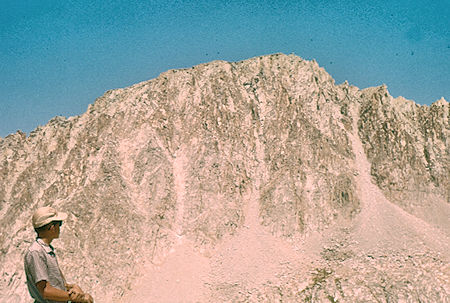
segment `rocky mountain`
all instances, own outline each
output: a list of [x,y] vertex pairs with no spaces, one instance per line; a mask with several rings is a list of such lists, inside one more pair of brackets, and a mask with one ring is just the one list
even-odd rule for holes
[[86,113],[69,119],[57,117],[28,135],[19,132],[0,139],[0,238],[1,255],[0,302],[30,302],[23,271],[23,253],[34,238],[30,218],[36,208],[49,204],[70,214],[62,229],[61,239],[54,241],[63,271],[68,280],[77,282],[100,302],[445,302],[450,299],[450,234],[449,103],[442,99],[429,106],[420,106],[401,97],[394,99],[384,86],[361,90],[346,83],[338,85],[315,61],[310,62],[293,55],[275,54],[232,63],[216,61],[187,69],[167,71],[155,79],[126,88],[109,91],[90,105]]

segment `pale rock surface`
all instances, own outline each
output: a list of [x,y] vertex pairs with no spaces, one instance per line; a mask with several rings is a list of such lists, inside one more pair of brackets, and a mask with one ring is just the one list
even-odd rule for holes
[[19,132],[0,139],[0,261],[1,267],[0,302],[31,302],[24,283],[23,253],[35,237],[29,219],[36,207],[51,205],[70,214],[59,239],[54,241],[63,270],[70,281],[76,281],[100,302],[446,302],[450,297],[450,259],[449,103],[442,99],[429,106],[421,106],[403,98],[392,99],[385,86],[361,90],[346,83],[339,85],[314,61],[310,62],[293,55],[276,54],[233,63],[217,61],[185,69],[165,72],[155,79],[105,93],[83,115],[69,118],[56,117],[27,136]]

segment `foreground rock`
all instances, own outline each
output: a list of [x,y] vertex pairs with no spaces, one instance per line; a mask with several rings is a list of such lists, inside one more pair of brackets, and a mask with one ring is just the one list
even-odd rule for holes
[[428,107],[400,98],[392,99],[385,86],[360,90],[345,83],[338,85],[317,63],[279,54],[233,63],[215,61],[188,69],[168,71],[157,78],[128,88],[109,91],[90,106],[85,114],[67,119],[58,117],[29,135],[17,133],[0,140],[0,235],[2,274],[0,285],[0,302],[29,302],[22,269],[22,254],[34,236],[28,219],[38,206],[51,205],[69,212],[69,218],[56,245],[64,271],[70,280],[78,281],[101,302],[227,301],[232,302],[288,301],[375,302],[418,301],[445,302],[450,296],[449,244],[450,226],[448,147],[449,129],[449,104],[443,99]]

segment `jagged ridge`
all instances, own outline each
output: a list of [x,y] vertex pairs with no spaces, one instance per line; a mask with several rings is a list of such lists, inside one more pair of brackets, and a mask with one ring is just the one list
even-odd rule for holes
[[[333,79],[315,62],[309,62],[292,55],[275,54],[233,63],[217,61],[187,69],[167,71],[157,78],[127,88],[110,91],[94,102],[83,115],[66,119],[59,117],[26,136],[22,133],[11,135],[0,141],[0,219],[4,229],[0,232],[1,262],[5,267],[0,286],[5,296],[26,298],[20,258],[33,234],[28,223],[32,211],[39,206],[52,204],[71,213],[61,240],[61,258],[66,262],[64,270],[75,280],[89,286],[105,302],[121,296],[134,284],[130,277],[144,261],[163,262],[171,250],[187,241],[201,251],[212,251],[227,238],[240,233],[253,214],[268,233],[290,241],[300,241],[318,233],[326,236],[331,228],[354,226],[367,199],[363,201],[358,180],[360,173],[353,141],[361,139],[375,182],[390,201],[442,231],[448,233],[449,172],[448,163],[448,103],[443,99],[428,107],[392,98],[384,87],[360,90],[345,83],[336,87]],[[210,296],[221,296],[221,285],[230,281],[214,281]],[[440,284],[430,276],[416,283]],[[353,261],[365,257],[359,251]],[[437,212],[441,214],[437,219],[431,215]],[[293,278],[287,285],[299,282]],[[303,289],[308,294],[310,285]],[[429,297],[437,294],[430,290]]]

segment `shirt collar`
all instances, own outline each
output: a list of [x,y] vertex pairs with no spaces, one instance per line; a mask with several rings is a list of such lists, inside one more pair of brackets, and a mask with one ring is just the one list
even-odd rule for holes
[[54,249],[53,246],[50,245],[45,243],[41,238],[37,238],[36,240],[44,249],[47,253],[54,253]]

